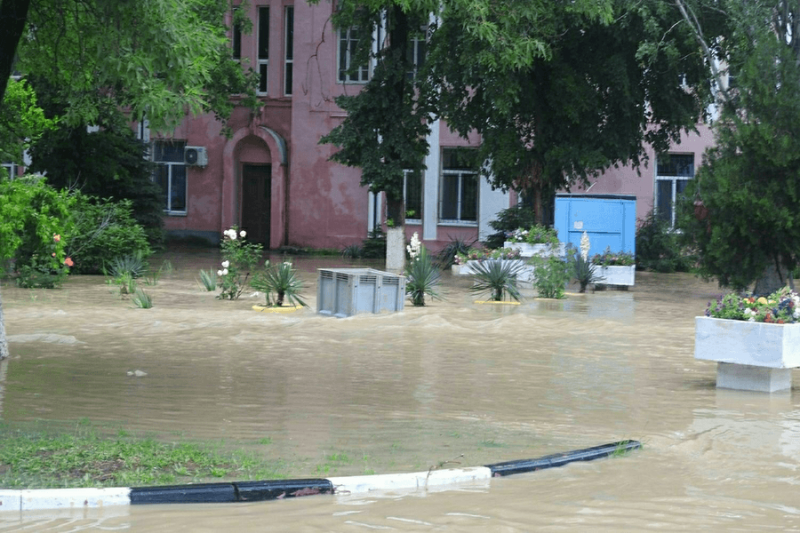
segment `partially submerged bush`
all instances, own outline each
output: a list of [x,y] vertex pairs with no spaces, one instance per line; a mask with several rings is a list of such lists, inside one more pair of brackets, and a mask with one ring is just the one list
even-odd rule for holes
[[652,270],[666,273],[680,271],[688,271],[693,262],[691,255],[685,251],[680,242],[679,235],[672,230],[668,221],[659,218],[651,211],[644,220],[640,222],[636,234],[636,265],[639,270]]
[[475,281],[471,290],[477,294],[488,293],[492,301],[504,301],[506,294],[518,302],[522,298],[517,286],[517,277],[521,274],[524,267],[521,262],[496,260],[489,259],[472,264],[472,269],[475,275]]

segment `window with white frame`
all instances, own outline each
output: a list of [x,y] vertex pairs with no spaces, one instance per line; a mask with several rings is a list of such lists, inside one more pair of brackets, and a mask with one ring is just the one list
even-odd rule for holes
[[406,222],[411,223],[421,223],[422,217],[422,171],[404,170],[404,198],[406,214]]
[[477,166],[475,162],[475,151],[470,149],[444,148],[442,154],[442,170],[439,197],[439,223],[446,223],[476,225],[478,212],[478,177]]
[[425,34],[420,34],[413,37],[409,40],[406,54],[406,58],[408,62],[412,67],[408,74],[409,80],[417,76],[418,71],[424,63],[427,51],[427,44]]
[[353,64],[358,43],[361,37],[361,32],[357,27],[339,30],[338,61],[338,76],[339,82],[350,83],[365,83],[369,81],[370,73],[368,64],[357,66]]
[[2,162],[0,165],[1,168],[5,169],[6,173],[5,176],[10,179],[14,179],[16,175],[17,171],[17,167],[15,163],[11,162]]
[[694,154],[662,154],[657,157],[656,168],[655,212],[657,217],[668,222],[672,228],[675,224],[675,202],[683,193],[690,180],[694,178]]
[[285,39],[284,84],[284,96],[291,96],[292,92],[293,72],[293,40],[294,18],[294,6],[286,6],[285,11]]
[[182,141],[168,140],[164,141],[155,141],[153,148],[153,159],[156,164],[154,175],[154,180],[161,188],[161,195],[163,207],[166,213],[178,215],[186,214],[187,208],[187,175],[184,155],[186,143]]
[[268,91],[268,76],[269,54],[269,15],[270,11],[268,6],[260,6],[258,10],[257,62],[258,66],[259,78],[258,94],[266,95]]

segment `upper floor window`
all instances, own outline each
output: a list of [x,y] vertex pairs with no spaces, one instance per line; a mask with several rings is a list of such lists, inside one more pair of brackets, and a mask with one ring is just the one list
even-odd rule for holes
[[338,81],[343,82],[365,83],[370,79],[369,64],[361,65],[354,65],[354,61],[356,49],[361,36],[361,32],[357,27],[339,30],[338,59]]
[[690,180],[694,178],[694,154],[663,154],[657,157],[656,169],[655,211],[657,217],[668,222],[672,228],[675,224],[675,211],[674,206],[676,201],[683,193]]
[[421,223],[422,215],[422,171],[404,170],[404,196],[406,215],[406,222],[413,223]]
[[408,73],[409,78],[412,78],[416,76],[418,71],[424,63],[427,51],[427,44],[425,35],[419,35],[410,39],[408,45],[406,56],[408,63],[413,67]]
[[293,40],[294,18],[294,6],[286,6],[285,11],[285,44],[284,81],[284,95],[289,97],[292,93],[293,71]]
[[260,6],[258,10],[257,60],[259,76],[259,82],[258,93],[263,95],[267,94],[268,90],[269,42],[269,6]]
[[478,206],[478,167],[476,163],[474,150],[450,148],[445,148],[443,152],[439,204],[439,221],[446,223],[463,223],[472,225],[477,224]]
[[238,12],[239,8],[237,7],[233,9],[232,16],[231,37],[232,35],[232,57],[237,60],[241,60],[241,48],[242,26],[237,21]]
[[187,180],[185,160],[185,149],[186,143],[182,141],[167,140],[154,142],[153,159],[156,164],[154,178],[161,188],[161,196],[164,209],[168,214],[186,214],[187,208]]

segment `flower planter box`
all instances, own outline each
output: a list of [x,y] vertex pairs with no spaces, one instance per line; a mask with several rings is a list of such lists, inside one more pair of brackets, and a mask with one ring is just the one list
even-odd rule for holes
[[800,367],[800,324],[776,324],[720,319],[705,317],[696,317],[695,359],[718,361],[717,387],[734,389],[769,392],[791,389],[791,368]]
[[604,266],[594,265],[594,273],[600,279],[596,284],[608,285],[633,286],[635,279],[635,265],[625,266]]
[[404,307],[406,277],[367,268],[338,268],[336,269],[319,269],[319,275],[317,291],[318,313],[339,318],[346,317],[361,313],[372,313],[402,311]]
[[504,247],[519,250],[521,257],[529,258],[535,255],[543,257],[548,257],[554,255],[561,257],[566,255],[566,243],[559,243],[558,245],[540,244],[530,244],[522,242],[518,242],[504,241]]

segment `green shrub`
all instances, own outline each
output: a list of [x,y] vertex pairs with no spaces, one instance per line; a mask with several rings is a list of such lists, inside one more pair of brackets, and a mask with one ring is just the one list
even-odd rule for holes
[[415,233],[407,249],[409,253],[409,260],[405,268],[405,275],[407,279],[406,292],[410,297],[414,306],[425,306],[425,295],[435,298],[440,298],[436,289],[440,282],[440,273],[439,269],[432,260],[426,249],[418,239],[417,233]]
[[101,199],[78,195],[72,218],[75,228],[70,236],[67,249],[75,264],[74,272],[85,274],[98,274],[103,272],[103,267],[117,258],[127,256],[138,256],[144,260],[152,254],[144,229],[133,219],[131,202],[127,200],[114,202],[110,199]]
[[438,253],[438,261],[441,268],[444,269],[451,267],[456,261],[456,257],[460,254],[465,256],[470,252],[471,248],[478,240],[467,241],[458,237],[447,236],[450,240],[446,246]]
[[573,275],[573,270],[570,264],[557,256],[553,255],[548,257],[535,256],[528,262],[534,266],[535,281],[534,284],[537,290],[539,297],[560,299],[564,297],[565,287]]
[[679,235],[670,228],[669,222],[659,218],[651,211],[644,220],[640,222],[636,235],[636,265],[638,270],[652,270],[666,273],[679,271],[683,272],[688,271],[693,263],[693,258],[685,251],[680,242]]
[[256,267],[262,255],[263,248],[261,244],[245,242],[246,232],[238,230],[238,226],[234,226],[223,232],[223,239],[221,243],[223,260],[221,265],[222,269],[218,270],[217,275],[221,278],[219,299],[237,300],[246,286],[251,273]]
[[489,221],[489,225],[498,232],[491,235],[484,241],[487,248],[497,248],[502,247],[506,238],[506,234],[520,228],[530,228],[536,224],[536,217],[533,207],[519,203],[512,207],[499,211],[496,216],[496,220]]
[[281,307],[286,299],[292,306],[308,306],[300,296],[303,286],[302,281],[297,277],[290,261],[271,264],[270,261],[266,261],[264,270],[256,273],[252,281],[251,286],[265,293],[267,306]]
[[363,245],[361,249],[361,257],[366,258],[377,258],[381,259],[386,257],[386,240],[385,236],[381,230],[377,229],[369,233],[369,237],[363,241]]
[[476,293],[488,293],[492,301],[504,301],[506,293],[517,302],[522,298],[517,286],[517,278],[524,268],[520,261],[506,261],[494,259],[488,259],[473,264],[472,269],[475,274],[475,282],[471,290]]

